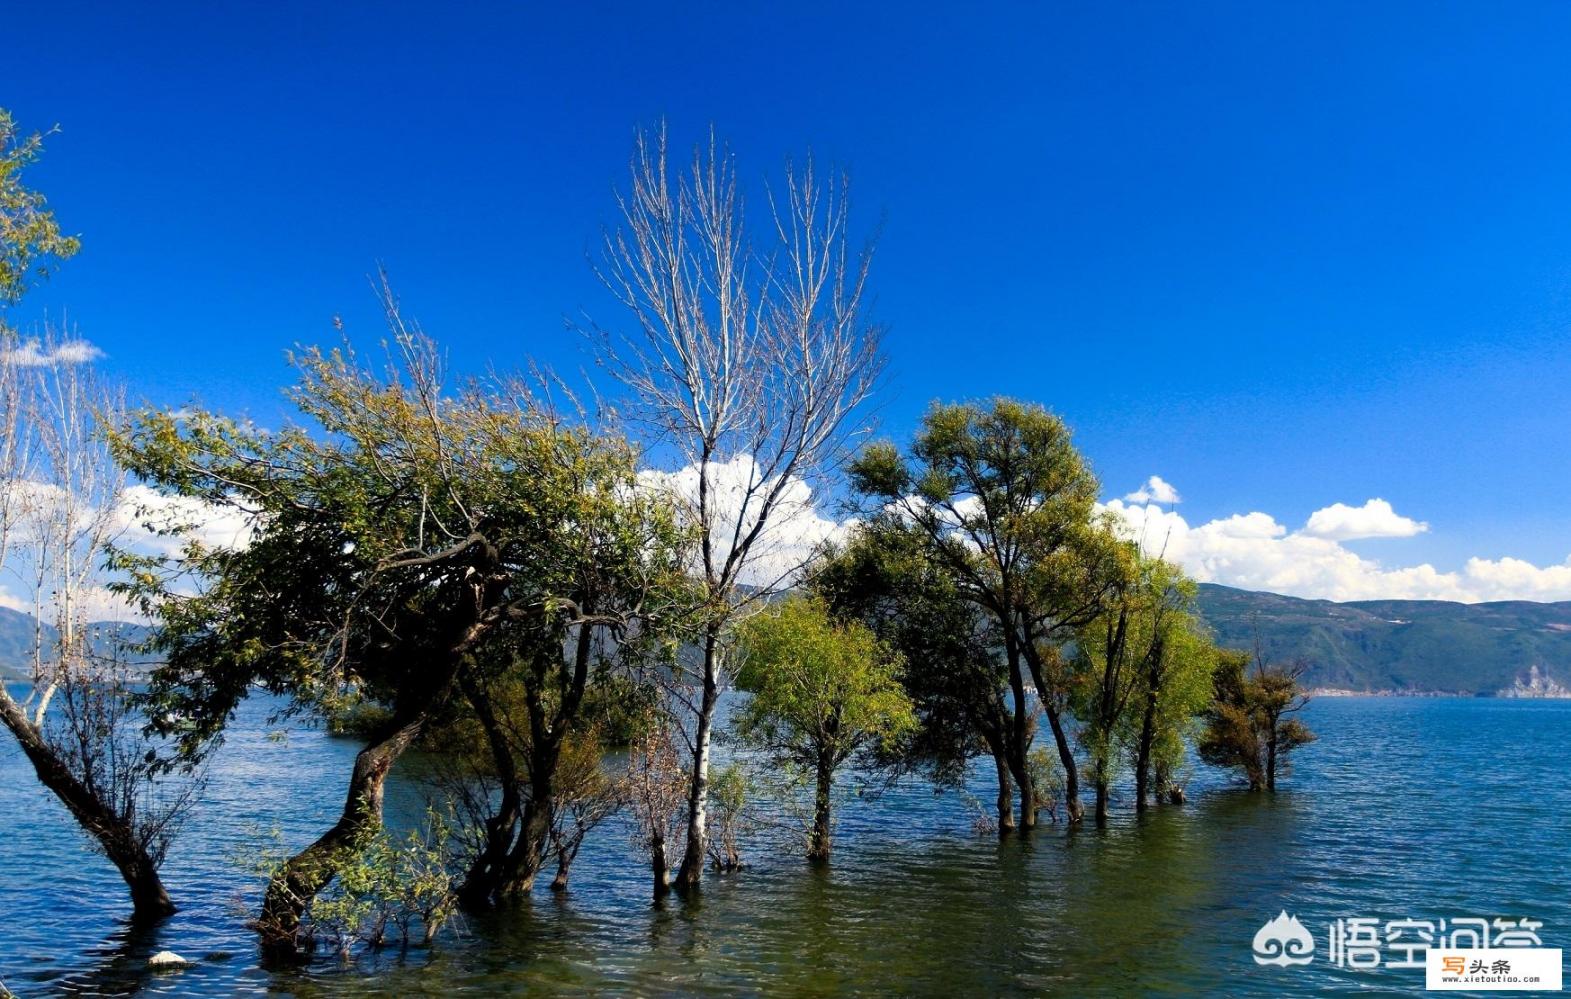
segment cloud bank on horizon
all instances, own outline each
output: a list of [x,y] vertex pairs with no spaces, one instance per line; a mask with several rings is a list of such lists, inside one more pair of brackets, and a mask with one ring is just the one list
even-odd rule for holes
[[[1517,558],[1470,558],[1459,571],[1441,571],[1426,563],[1408,567],[1391,566],[1353,551],[1342,543],[1355,540],[1410,537],[1429,531],[1429,524],[1398,514],[1388,501],[1375,497],[1356,507],[1339,502],[1313,512],[1302,527],[1292,531],[1265,512],[1239,513],[1193,526],[1175,510],[1177,491],[1154,475],[1141,490],[1101,504],[1101,508],[1118,519],[1147,552],[1165,555],[1199,581],[1307,598],[1332,600],[1427,599],[1470,603],[1501,600],[1571,601],[1571,558],[1559,565],[1539,566]],[[1159,485],[1172,499],[1164,503],[1157,499]]]
[[[1394,567],[1350,549],[1344,541],[1412,537],[1430,531],[1429,524],[1400,514],[1383,498],[1372,498],[1357,507],[1338,502],[1312,512],[1302,527],[1291,530],[1264,511],[1236,514],[1192,525],[1176,509],[1182,498],[1174,485],[1153,474],[1138,490],[1098,504],[1150,553],[1165,556],[1200,581],[1307,598],[1332,600],[1427,599],[1470,603],[1496,600],[1571,601],[1571,562],[1541,567],[1520,559],[1471,557],[1458,571],[1442,571],[1429,564]],[[823,542],[842,538],[855,522],[829,516],[808,482],[793,478],[781,495],[779,508],[741,576],[744,583],[759,586],[792,582],[803,564]],[[203,544],[239,548],[247,542],[251,525],[232,511],[165,497],[141,485],[126,490],[116,517],[123,544],[141,550],[171,553],[174,542],[154,529],[171,521],[192,524]],[[741,457],[712,467],[711,494],[739,506],[759,474],[749,458]],[[639,475],[644,486],[662,489],[682,506],[696,499],[697,470],[688,467],[671,472],[647,470]],[[101,619],[138,620],[138,616],[108,591],[96,588],[90,596]],[[752,528],[756,512],[738,518],[735,511],[718,517],[720,538]],[[0,607],[31,611],[31,607],[0,581]]]
[[[1384,498],[1372,498],[1357,506],[1338,502],[1312,512],[1302,527],[1292,530],[1265,512],[1248,512],[1192,525],[1173,508],[1182,501],[1178,488],[1154,474],[1137,490],[1098,506],[1116,517],[1149,553],[1166,555],[1199,581],[1315,599],[1340,601],[1390,599],[1434,599],[1469,603],[1498,600],[1571,601],[1571,559],[1562,565],[1539,566],[1517,558],[1470,558],[1459,571],[1442,571],[1429,564],[1394,567],[1350,549],[1344,542],[1412,537],[1429,532],[1430,524],[1399,513]],[[781,508],[743,581],[758,585],[791,580],[803,561],[824,541],[841,538],[854,522],[828,517],[807,483],[793,480]],[[757,472],[746,458],[715,466],[711,494],[735,498]],[[696,492],[696,470],[689,468],[670,473],[643,472],[645,483],[663,485],[679,500],[691,502]],[[720,523],[734,528],[735,516],[721,516]]]

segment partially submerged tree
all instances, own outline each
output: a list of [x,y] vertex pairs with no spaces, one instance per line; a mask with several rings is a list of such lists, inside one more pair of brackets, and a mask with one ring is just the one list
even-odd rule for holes
[[120,525],[122,476],[98,435],[98,420],[115,418],[116,395],[76,362],[60,359],[55,337],[34,341],[25,367],[11,351],[0,349],[0,420],[12,431],[0,473],[0,567],[20,554],[17,575],[31,584],[33,693],[20,704],[0,685],[0,721],[17,741],[42,784],[61,801],[123,877],[131,893],[134,919],[145,923],[176,911],[158,873],[171,839],[190,804],[199,781],[159,788],[159,773],[139,732],[141,722],[132,705],[134,678],[114,626],[95,626],[93,614],[117,610],[104,602],[102,568]]
[[788,582],[809,553],[782,548],[780,525],[801,513],[812,488],[840,464],[859,429],[856,418],[882,372],[875,330],[862,315],[871,249],[851,250],[845,178],[822,182],[812,166],[787,170],[784,190],[770,200],[770,223],[762,240],[752,238],[730,153],[711,140],[685,172],[668,173],[666,134],[638,135],[629,190],[620,198],[621,225],[606,235],[601,276],[634,320],[630,334],[600,337],[602,361],[627,389],[627,414],[647,431],[650,443],[671,449],[680,467],[664,480],[697,535],[697,569],[707,613],[698,630],[696,661],[682,693],[692,715],[686,737],[690,754],[686,843],[677,881],[684,889],[700,883],[707,845],[706,812],[715,710],[727,673],[733,628],[748,606]]
[[[683,534],[664,499],[638,488],[631,450],[609,438],[587,440],[555,466],[539,470],[535,484],[536,531],[514,541],[519,564],[530,568],[515,575],[509,595],[515,601],[532,600],[548,612],[514,618],[498,628],[463,680],[463,688],[490,747],[501,784],[499,809],[486,821],[487,839],[467,878],[461,895],[474,905],[530,891],[570,799],[562,799],[558,775],[573,740],[598,742],[588,694],[594,677],[646,675],[673,662],[677,629],[685,625],[692,603]],[[494,695],[499,687],[515,695],[503,700]]]
[[1064,773],[1067,816],[1074,822],[1080,818],[1078,767],[1066,722],[1071,681],[1058,647],[1097,615],[1125,569],[1118,541],[1092,517],[1098,484],[1075,449],[1063,421],[1040,406],[999,398],[988,404],[933,405],[906,456],[887,443],[868,447],[852,467],[857,490],[923,533],[933,558],[943,565],[965,597],[993,620],[1009,671],[1011,719],[1010,769],[1020,795],[1021,829],[1033,827],[1037,808],[1028,760],[1029,732],[1039,709],[1046,714]]
[[11,115],[0,108],[0,568],[27,582],[34,622],[31,646],[32,694],[20,704],[0,683],[0,722],[16,740],[41,784],[56,797],[120,873],[130,891],[135,922],[157,921],[176,910],[157,872],[197,784],[162,789],[138,732],[140,720],[130,704],[133,677],[112,636],[92,634],[93,611],[102,610],[102,571],[107,547],[118,529],[124,476],[102,445],[100,422],[115,419],[119,396],[86,366],[95,352],[84,343],[47,330],[39,337],[22,338],[6,321],[6,311],[56,262],[77,252],[77,238],[63,235],[43,196],[23,185],[21,173],[41,152],[41,135],[19,140]]
[[987,615],[965,597],[940,560],[934,558],[923,533],[887,513],[859,523],[843,546],[830,550],[811,572],[810,587],[837,618],[860,621],[906,661],[900,678],[920,724],[893,748],[895,765],[927,771],[939,786],[963,789],[970,761],[979,754],[991,755],[998,783],[995,827],[1003,835],[1015,829],[1014,796],[1011,759],[1029,757],[1035,722],[1024,729],[1025,746],[1016,746],[1010,703],[1009,673]]
[[218,738],[238,703],[256,685],[304,708],[334,708],[361,699],[389,708],[355,760],[341,817],[323,835],[284,864],[270,884],[257,925],[267,951],[285,955],[297,949],[301,912],[380,825],[384,782],[392,765],[456,692],[456,680],[486,644],[507,627],[576,626],[591,619],[568,594],[541,588],[541,538],[558,537],[580,495],[554,487],[612,445],[557,420],[516,384],[470,385],[448,392],[435,345],[403,317],[383,284],[395,351],[384,373],[369,370],[347,349],[326,353],[309,349],[294,358],[301,379],[291,398],[317,426],[269,432],[208,413],[145,412],[113,440],[128,469],[163,494],[201,502],[249,521],[253,535],[243,548],[215,547],[188,532],[173,559],[123,556],[134,594],[159,625],[154,645],[165,661],[154,673],[150,701],[158,727],[176,738],[184,759],[198,757]]
[[1137,810],[1147,807],[1152,769],[1158,771],[1158,786],[1165,791],[1183,748],[1182,737],[1190,722],[1205,706],[1215,659],[1193,613],[1194,586],[1175,565],[1140,553],[1131,542],[1128,548],[1129,570],[1114,589],[1101,613],[1079,632],[1075,642],[1073,707],[1081,725],[1080,737],[1090,757],[1097,823],[1107,823],[1112,782],[1122,760],[1130,756],[1135,774]]
[[1195,606],[1196,585],[1173,566],[1164,563],[1160,586],[1155,648],[1146,656],[1137,683],[1136,701],[1138,724],[1130,736],[1137,811],[1145,809],[1151,796],[1181,802],[1184,789],[1173,780],[1185,757],[1187,740],[1211,700],[1218,653]]
[[1214,681],[1214,699],[1205,716],[1206,727],[1196,749],[1206,763],[1239,771],[1252,791],[1275,791],[1278,774],[1286,771],[1290,753],[1317,738],[1300,719],[1292,717],[1310,700],[1299,684],[1302,667],[1267,665],[1261,656],[1238,650],[1221,651]]
[[685,828],[684,811],[689,785],[674,733],[677,726],[671,705],[665,699],[649,707],[629,749],[625,782],[627,803],[632,814],[637,844],[648,851],[654,901],[658,906],[670,894],[670,860],[682,847]]
[[831,854],[833,785],[836,774],[861,753],[876,746],[892,744],[917,726],[911,703],[899,684],[901,660],[859,622],[835,623],[820,600],[796,596],[746,621],[742,628],[743,661],[736,684],[752,696],[737,710],[733,724],[738,741],[761,751],[775,765],[812,782],[813,805],[807,855],[813,862],[827,862]]

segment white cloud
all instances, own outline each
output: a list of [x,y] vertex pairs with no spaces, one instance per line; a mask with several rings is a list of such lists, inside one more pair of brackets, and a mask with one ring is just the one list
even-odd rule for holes
[[1337,503],[1313,512],[1302,532],[1306,535],[1334,540],[1410,537],[1427,531],[1430,525],[1397,514],[1389,502],[1379,498],[1371,498],[1360,507],[1352,507],[1342,503]]
[[[740,583],[752,586],[766,586],[790,582],[797,571],[824,541],[841,537],[850,524],[823,516],[815,506],[810,485],[794,477],[787,482],[776,507],[772,511],[739,576]],[[729,540],[736,534],[743,536],[755,526],[764,490],[759,487],[757,467],[750,455],[739,455],[728,461],[712,463],[709,470],[708,494],[715,513],[713,535],[721,542],[715,558],[723,559],[730,550]],[[697,465],[690,465],[674,472],[647,470],[639,473],[639,481],[646,487],[660,490],[689,516],[696,516],[699,480]]]
[[1516,558],[1471,558],[1457,571],[1440,571],[1432,565],[1389,566],[1351,551],[1339,542],[1352,537],[1411,536],[1428,526],[1397,515],[1381,500],[1356,508],[1337,504],[1315,513],[1326,516],[1298,531],[1291,531],[1262,511],[1234,515],[1191,526],[1181,515],[1153,504],[1113,499],[1101,505],[1148,551],[1176,562],[1201,581],[1303,597],[1335,600],[1430,599],[1475,602],[1501,600],[1571,600],[1571,557],[1563,564],[1540,567]]
[[[251,539],[254,523],[245,513],[192,498],[164,496],[146,485],[130,485],[122,491],[105,520],[96,508],[83,506],[75,515],[71,543],[78,557],[98,559],[98,554],[84,554],[93,536],[100,536],[125,549],[146,554],[176,555],[188,537],[210,548],[243,548]],[[39,544],[57,544],[59,537],[55,517],[66,495],[59,486],[33,480],[12,484],[12,496],[23,515],[13,524],[5,559],[0,561],[19,592],[11,591],[0,580],[0,606],[51,619],[55,612],[52,582],[40,601],[29,582],[38,569]],[[105,578],[93,578],[73,598],[86,621],[145,621],[125,599],[109,590]],[[183,526],[190,532],[183,536],[164,536],[157,529]]]
[[36,367],[60,364],[78,364],[89,363],[104,357],[103,351],[89,341],[81,339],[72,339],[46,344],[36,339],[30,339],[0,352],[0,361],[23,367]]
[[[232,507],[222,507],[197,499],[164,495],[147,485],[132,485],[124,489],[115,513],[115,525],[119,533],[118,542],[125,547],[152,554],[175,555],[189,538],[209,548],[243,548],[249,543],[255,525],[251,517]],[[181,536],[160,535],[159,530],[182,526],[189,529],[188,534]]]
[[1172,505],[1181,502],[1181,497],[1175,488],[1159,476],[1153,474],[1140,489],[1128,494],[1123,498],[1127,502],[1141,504],[1153,503],[1167,505]]

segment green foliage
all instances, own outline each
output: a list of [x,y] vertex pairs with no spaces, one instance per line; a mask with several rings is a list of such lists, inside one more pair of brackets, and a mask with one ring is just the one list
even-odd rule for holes
[[811,773],[826,759],[835,768],[869,746],[891,746],[917,725],[911,702],[899,683],[902,661],[860,622],[835,623],[820,600],[797,596],[746,621],[740,630],[743,659],[736,686],[752,695],[733,717],[733,728],[738,741],[762,750],[780,765]]
[[1185,760],[1185,741],[1194,734],[1198,720],[1210,704],[1213,692],[1213,676],[1218,664],[1218,651],[1193,610],[1193,587],[1191,583],[1182,610],[1168,622],[1159,659],[1154,663],[1156,680],[1146,680],[1142,695],[1154,702],[1155,738],[1152,747],[1152,764],[1156,774],[1173,774]]
[[77,237],[63,234],[43,195],[25,186],[22,175],[24,170],[38,159],[43,147],[43,135],[37,132],[22,138],[10,113],[0,107],[0,310],[19,301],[33,281],[47,276],[52,264],[75,254],[81,245]]
[[445,814],[430,808],[422,828],[408,832],[402,839],[380,832],[343,863],[332,888],[313,899],[306,913],[306,932],[348,957],[357,942],[377,949],[394,943],[405,948],[415,941],[428,946],[456,911],[449,846],[454,830]]
[[933,405],[906,460],[889,444],[869,447],[852,466],[853,485],[866,496],[897,505],[903,516],[930,537],[935,557],[951,568],[957,587],[998,615],[1025,614],[1029,631],[1044,633],[1062,622],[1070,625],[1092,607],[1117,569],[1117,549],[1092,518],[1098,483],[1071,442],[1069,430],[1060,418],[1039,406],[999,397],[987,404]]
[[1009,676],[984,617],[963,595],[945,566],[936,559],[919,531],[886,513],[861,523],[842,548],[827,552],[811,574],[810,587],[837,619],[859,621],[905,660],[900,679],[920,722],[894,749],[901,765],[929,767],[938,783],[963,786],[969,760],[1004,738]]
[[1300,687],[1298,668],[1269,665],[1240,650],[1223,650],[1215,673],[1213,701],[1205,716],[1205,730],[1196,747],[1201,759],[1212,765],[1238,770],[1251,790],[1274,790],[1277,777],[1288,772],[1289,753],[1317,738],[1302,721],[1292,717],[1309,700]]
[[1196,718],[1209,705],[1217,654],[1194,611],[1196,585],[1174,564],[1141,554],[1130,545],[1130,573],[1117,586],[1103,610],[1078,633],[1072,665],[1072,709],[1082,724],[1080,736],[1097,771],[1110,779],[1125,751],[1138,763],[1142,744],[1148,754],[1145,764],[1159,773],[1171,773],[1183,759],[1184,741]]
[[[512,651],[484,658],[501,663],[533,651],[560,662],[565,633],[587,614],[617,627],[658,617],[682,589],[680,534],[666,506],[636,489],[633,453],[624,442],[565,425],[510,383],[443,391],[435,345],[405,330],[384,373],[368,370],[350,350],[306,350],[294,358],[300,380],[291,397],[316,427],[268,431],[200,410],[180,417],[150,409],[111,436],[116,455],[133,473],[165,495],[199,501],[247,520],[253,534],[240,549],[207,546],[185,525],[153,524],[183,545],[172,560],[119,552],[114,562],[130,581],[121,587],[159,624],[152,647],[164,660],[151,679],[151,712],[190,758],[219,733],[234,706],[254,684],[331,714],[360,699],[383,703],[404,714],[430,711],[449,695],[454,671],[491,641]],[[672,639],[646,627],[639,632],[647,643]]]
[[709,787],[709,802],[712,825],[707,846],[711,862],[715,869],[723,873],[738,870],[742,865],[739,841],[748,827],[746,815],[753,795],[753,781],[745,765],[740,762],[732,762],[712,775]]

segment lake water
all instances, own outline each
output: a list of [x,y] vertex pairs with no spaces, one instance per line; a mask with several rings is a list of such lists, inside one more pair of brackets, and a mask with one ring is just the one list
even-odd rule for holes
[[[467,921],[461,937],[445,933],[433,950],[376,956],[345,967],[329,957],[294,972],[261,971],[243,919],[260,886],[234,858],[275,825],[292,846],[310,840],[335,817],[355,744],[303,727],[270,738],[253,711],[218,755],[209,792],[166,864],[167,883],[182,912],[150,934],[131,938],[121,922],[127,903],[113,868],[89,852],[59,805],[38,789],[14,745],[0,743],[0,978],[16,995],[107,994],[355,996],[589,994],[1213,994],[1270,996],[1328,991],[1422,992],[1423,971],[1387,967],[1402,952],[1381,951],[1376,969],[1337,968],[1327,957],[1327,923],[1342,918],[1441,920],[1482,917],[1538,920],[1544,946],[1571,948],[1571,702],[1322,697],[1305,714],[1322,739],[1300,753],[1294,774],[1275,797],[1241,794],[1216,772],[1197,770],[1187,806],[1163,807],[1141,822],[1122,810],[1109,830],[1047,828],[1025,843],[976,834],[968,806],[917,781],[842,808],[833,868],[816,873],[767,835],[741,874],[710,879],[699,903],[651,908],[645,868],[626,828],[601,827],[586,845],[565,898],[545,891],[515,910]],[[1315,961],[1304,967],[1259,967],[1250,956],[1254,932],[1283,909],[1315,933]],[[194,969],[152,977],[143,968],[148,955],[166,947],[201,962]],[[421,807],[420,795],[394,772],[389,818],[406,823]],[[974,791],[991,801],[990,774],[978,769]]]

